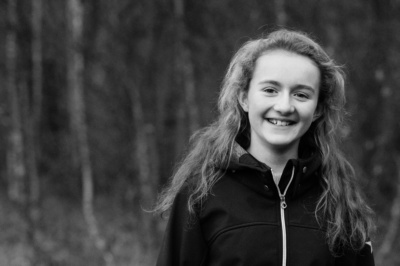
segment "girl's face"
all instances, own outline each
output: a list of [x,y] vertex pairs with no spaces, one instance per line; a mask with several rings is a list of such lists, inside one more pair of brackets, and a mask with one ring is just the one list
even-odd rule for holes
[[261,158],[275,150],[289,150],[297,154],[297,151],[300,139],[309,128],[312,122],[318,118],[316,111],[318,102],[320,79],[320,71],[313,61],[307,57],[282,50],[273,50],[261,56],[257,59],[252,79],[251,79],[248,92],[241,95],[240,100],[241,106],[248,114],[251,130],[251,138],[249,152],[256,156]]

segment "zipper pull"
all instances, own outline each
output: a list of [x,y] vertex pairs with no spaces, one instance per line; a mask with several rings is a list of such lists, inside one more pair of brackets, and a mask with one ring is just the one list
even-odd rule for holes
[[281,200],[281,204],[280,204],[282,209],[285,209],[287,206],[287,204],[285,200],[285,196],[283,195],[280,196]]

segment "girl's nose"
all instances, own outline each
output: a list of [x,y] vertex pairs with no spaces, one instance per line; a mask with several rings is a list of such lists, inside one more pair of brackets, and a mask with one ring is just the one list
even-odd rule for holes
[[274,106],[273,107],[274,110],[284,115],[287,114],[293,113],[295,108],[294,107],[291,103],[290,97],[282,95],[282,96],[278,98]]

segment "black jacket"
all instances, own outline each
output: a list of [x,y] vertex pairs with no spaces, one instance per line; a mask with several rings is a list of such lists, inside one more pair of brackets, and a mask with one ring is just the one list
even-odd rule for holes
[[188,196],[186,190],[182,190],[177,196],[172,207],[163,243],[158,259],[157,266],[233,266],[240,265],[253,266],[262,265],[321,266],[325,265],[366,266],[375,265],[371,245],[366,245],[359,253],[348,249],[343,251],[341,256],[333,256],[329,250],[326,240],[326,232],[323,221],[318,222],[315,216],[316,203],[321,193],[320,178],[320,160],[318,155],[311,156],[307,159],[291,160],[287,163],[279,183],[279,191],[273,180],[270,168],[258,161],[248,153],[244,153],[239,159],[231,163],[224,175],[212,188],[212,192],[202,206],[201,210],[195,215],[189,215],[187,208]]

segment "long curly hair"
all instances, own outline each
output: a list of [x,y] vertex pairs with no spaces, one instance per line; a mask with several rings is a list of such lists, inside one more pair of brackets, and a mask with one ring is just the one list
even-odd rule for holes
[[240,106],[239,101],[240,94],[247,91],[255,68],[256,60],[262,55],[269,51],[276,50],[283,50],[310,58],[318,66],[321,76],[320,92],[317,107],[318,113],[322,115],[314,122],[302,138],[302,142],[317,147],[322,157],[322,180],[323,192],[319,200],[315,211],[317,219],[321,219],[319,213],[322,213],[327,225],[327,238],[330,249],[334,252],[339,248],[349,246],[355,250],[361,249],[369,236],[374,227],[372,216],[372,211],[365,202],[357,186],[354,169],[339,149],[339,143],[343,126],[345,95],[345,84],[343,71],[326,53],[321,46],[304,33],[283,29],[272,32],[265,37],[249,41],[242,46],[232,58],[223,82],[218,104],[219,116],[217,120],[209,126],[198,131],[192,136],[189,150],[183,161],[179,164],[168,185],[160,195],[155,211],[163,213],[169,210],[176,195],[183,186],[188,186],[189,194],[188,208],[191,214],[205,200],[215,182],[223,175],[222,169],[229,164],[233,153],[233,148],[239,137],[242,143],[250,143],[250,126],[247,115]]

